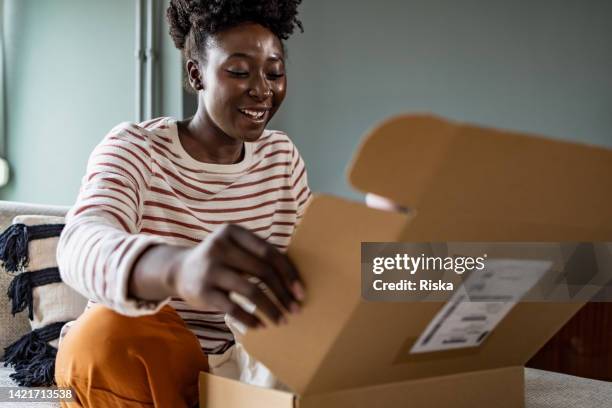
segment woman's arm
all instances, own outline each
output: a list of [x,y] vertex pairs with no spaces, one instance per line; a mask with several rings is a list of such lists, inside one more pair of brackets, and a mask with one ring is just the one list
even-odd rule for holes
[[[154,301],[159,301],[167,297],[178,296],[193,306],[204,310],[212,308],[227,313],[249,327],[264,326],[261,318],[254,314],[248,313],[231,298],[230,293],[239,294],[251,302],[272,321],[279,325],[287,321],[283,316],[286,310],[296,314],[300,309],[299,303],[304,299],[304,288],[298,273],[285,254],[278,251],[274,246],[240,226],[226,224],[218,229],[197,246],[192,248],[164,245],[154,245],[141,255],[135,264],[129,282],[129,296],[139,299]],[[252,278],[264,284],[274,295],[278,303],[273,301]]]
[[144,195],[149,183],[151,163],[150,151],[147,140],[134,125],[125,123],[111,130],[90,155],[77,200],[66,217],[66,225],[59,240],[57,252],[58,264],[63,281],[88,298],[105,305],[122,314],[135,316],[156,313],[170,298],[154,302],[142,302],[128,297],[128,280],[134,263],[148,247],[165,243],[162,238],[138,233],[142,218]]
[[135,299],[160,301],[168,297],[178,296],[176,292],[174,282],[180,260],[180,258],[185,256],[187,248],[177,246],[165,245],[151,245],[141,256],[136,262],[129,279],[128,288],[128,297]]

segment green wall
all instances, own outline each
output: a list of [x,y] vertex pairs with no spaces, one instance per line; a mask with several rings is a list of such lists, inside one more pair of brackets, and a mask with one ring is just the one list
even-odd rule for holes
[[[89,153],[107,132],[119,122],[135,119],[134,84],[135,79],[134,32],[135,4],[130,0],[5,0],[6,93],[7,115],[8,159],[11,166],[11,179],[9,184],[0,190],[0,199],[53,204],[72,204],[77,194]],[[168,68],[162,71],[162,109],[166,114],[180,115],[180,68],[178,51],[168,47],[167,40],[161,51],[161,62]],[[169,36],[164,32],[163,39]]]
[[[487,1],[483,0],[387,0],[379,2],[360,0],[305,0],[300,15],[306,31],[289,39],[289,97],[271,126],[284,130],[295,140],[307,162],[312,189],[358,198],[346,183],[344,169],[363,133],[388,115],[406,111],[434,112],[451,118],[612,147],[612,2],[604,0]],[[122,121],[134,119],[134,2],[129,0],[6,0],[8,158],[12,166],[12,181],[0,191],[0,199],[71,205],[76,196],[89,152],[111,127]],[[159,85],[161,114],[182,116],[181,60],[170,42],[165,25],[160,29],[162,76]],[[156,0],[162,13],[167,0]]]
[[536,1],[444,0],[387,0],[378,2],[362,0],[341,1],[307,0],[302,4],[300,16],[306,29],[303,34],[296,33],[288,42],[289,58],[288,97],[274,125],[285,130],[296,142],[308,166],[310,183],[315,189],[357,197],[345,181],[345,169],[362,135],[377,122],[390,115],[402,112],[432,112],[451,118],[503,128],[520,130],[612,147],[612,0],[540,0]]

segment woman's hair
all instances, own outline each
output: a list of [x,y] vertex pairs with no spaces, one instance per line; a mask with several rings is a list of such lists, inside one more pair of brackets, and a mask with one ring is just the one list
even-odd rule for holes
[[293,32],[296,25],[303,32],[301,21],[297,19],[297,8],[302,0],[171,0],[166,15],[170,27],[169,31],[176,47],[182,51],[184,58],[204,57],[199,54],[204,48],[209,37],[222,30],[247,22],[257,23],[267,28],[282,40],[286,40]]

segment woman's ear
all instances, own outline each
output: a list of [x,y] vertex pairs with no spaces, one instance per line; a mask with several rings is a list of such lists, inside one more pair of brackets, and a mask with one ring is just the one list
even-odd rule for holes
[[186,62],[186,70],[188,78],[189,84],[196,92],[204,89],[204,84],[202,78],[202,73],[199,64],[196,60],[192,59],[188,59]]

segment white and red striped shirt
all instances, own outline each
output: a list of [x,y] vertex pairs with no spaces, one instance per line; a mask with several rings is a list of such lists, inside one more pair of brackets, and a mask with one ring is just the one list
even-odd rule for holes
[[90,303],[101,303],[125,315],[136,316],[156,313],[166,304],[173,306],[199,340],[205,353],[221,354],[234,343],[232,334],[226,326],[223,313],[196,310],[178,298],[169,298],[157,303],[127,298],[128,278],[136,258],[150,245],[160,243],[194,246],[222,224],[230,223],[239,224],[283,250],[287,248],[293,232],[310,196],[304,163],[295,146],[283,132],[266,130],[257,142],[245,143],[244,160],[235,164],[223,165],[198,162],[185,151],[178,137],[176,119],[158,118],[141,124],[123,123],[114,128],[92,152],[76,203],[68,213],[56,252],[62,280],[90,299]]

